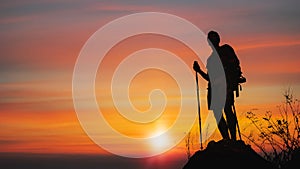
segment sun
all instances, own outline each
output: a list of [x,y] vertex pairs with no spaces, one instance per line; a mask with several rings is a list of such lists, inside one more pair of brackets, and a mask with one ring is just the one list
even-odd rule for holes
[[151,143],[150,143],[152,148],[156,150],[160,150],[165,148],[169,146],[170,143],[171,145],[170,138],[168,135],[164,134],[167,131],[163,128],[160,128],[157,130],[152,134],[151,134],[153,139],[151,139]]

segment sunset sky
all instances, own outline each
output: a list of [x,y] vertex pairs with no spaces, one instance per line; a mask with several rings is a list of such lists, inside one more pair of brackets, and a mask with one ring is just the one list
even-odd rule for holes
[[[219,31],[221,38],[221,44],[230,44],[235,50],[240,60],[243,73],[247,79],[240,94],[236,101],[238,116],[241,128],[245,128],[248,124],[244,113],[253,109],[259,114],[263,114],[269,110],[276,112],[276,107],[282,103],[284,98],[282,94],[287,88],[291,88],[295,97],[300,98],[300,55],[299,51],[300,41],[299,1],[293,0],[268,0],[264,1],[254,0],[250,1],[242,0],[207,0],[199,1],[195,0],[151,1],[142,0],[120,1],[99,1],[93,0],[81,1],[77,0],[53,1],[48,0],[10,1],[1,1],[0,10],[0,143],[0,154],[32,153],[49,154],[96,154],[104,157],[112,155],[93,142],[85,132],[81,126],[74,108],[72,94],[72,82],[74,66],[81,50],[88,39],[100,28],[114,19],[139,12],[159,12],[172,14],[185,19],[194,24],[205,33],[211,30]],[[149,106],[148,93],[157,87],[165,90],[171,106],[166,108],[160,123],[156,123],[146,126],[128,123],[121,117],[111,103],[109,81],[116,65],[124,57],[135,51],[145,48],[154,47],[167,49],[179,55],[185,61],[192,71],[192,64],[196,57],[182,45],[167,38],[153,35],[146,35],[126,40],[119,44],[106,55],[101,67],[103,75],[97,75],[96,85],[95,89],[98,102],[106,101],[101,107],[104,116],[112,127],[123,134],[134,137],[144,137],[162,132],[158,126],[165,128],[171,125],[177,116],[172,113],[178,109],[178,87],[171,77],[161,72],[153,70],[137,75],[130,87],[133,104],[142,111],[146,111]],[[184,140],[162,157],[168,157],[185,158]],[[206,97],[206,82],[201,79],[200,84],[201,100],[203,115],[207,116]],[[163,166],[159,163],[165,163],[158,156],[145,162],[148,168]],[[219,133],[215,132],[210,139],[219,139]],[[197,125],[195,122],[195,136],[198,140]],[[191,92],[196,92],[196,88],[191,88]],[[108,169],[111,163],[106,163]],[[190,110],[197,110],[194,106]],[[117,160],[114,156],[111,160]],[[146,43],[143,38],[147,39]]]

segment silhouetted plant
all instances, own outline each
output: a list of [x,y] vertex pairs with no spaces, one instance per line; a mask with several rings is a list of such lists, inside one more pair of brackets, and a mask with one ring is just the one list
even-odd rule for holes
[[[194,126],[186,135],[185,140],[185,149],[187,157],[187,159],[191,159],[190,158],[196,150],[198,151],[199,149],[202,150],[200,146],[200,141],[199,137],[200,133],[199,128],[198,128]],[[210,125],[207,125],[205,132],[205,137],[203,138],[208,138],[209,136],[209,129]],[[203,148],[206,146],[207,146],[209,140],[207,139],[205,139],[202,149]]]
[[261,152],[263,157],[267,160],[271,162],[274,166],[278,168],[282,168],[287,162],[291,160],[294,151],[300,148],[300,128],[299,119],[300,115],[299,108],[299,100],[295,99],[292,94],[290,89],[287,89],[283,95],[285,99],[285,101],[282,105],[278,107],[279,111],[279,117],[274,117],[272,111],[267,111],[262,118],[258,118],[254,112],[252,111],[247,112],[246,118],[250,120],[252,125],[259,131],[257,136],[251,133],[247,136],[243,135],[250,141],[250,144],[255,145]]
[[185,140],[185,144],[187,157],[189,160],[191,156],[191,149],[193,146],[193,139],[191,131],[189,131],[186,136]]

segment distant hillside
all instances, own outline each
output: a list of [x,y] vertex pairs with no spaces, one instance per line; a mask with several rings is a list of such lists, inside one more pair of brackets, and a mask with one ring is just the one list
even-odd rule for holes
[[274,169],[271,164],[254,151],[250,146],[251,145],[247,145],[242,141],[238,141],[222,140],[217,142],[211,141],[208,145],[206,149],[197,151],[189,160],[184,166],[183,169],[198,169],[204,166],[207,168],[233,169],[237,168],[242,169]]

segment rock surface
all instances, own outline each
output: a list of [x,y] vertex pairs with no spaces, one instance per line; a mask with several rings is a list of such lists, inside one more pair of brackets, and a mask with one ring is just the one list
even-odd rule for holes
[[197,151],[188,161],[184,166],[183,169],[189,169],[210,168],[216,168],[233,169],[237,168],[242,169],[274,169],[271,164],[253,150],[250,146],[245,144],[243,141],[222,140],[217,142],[212,141],[208,144],[206,149]]

